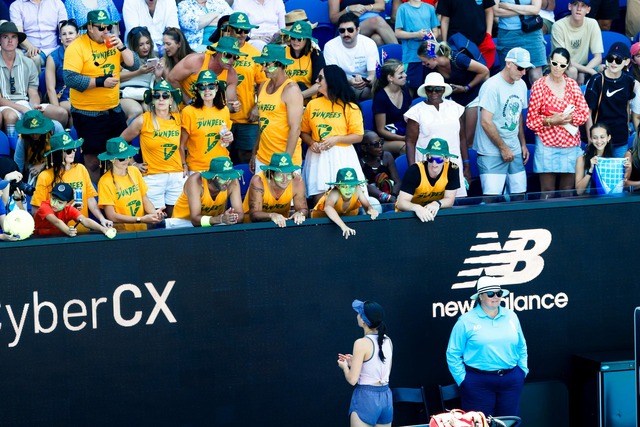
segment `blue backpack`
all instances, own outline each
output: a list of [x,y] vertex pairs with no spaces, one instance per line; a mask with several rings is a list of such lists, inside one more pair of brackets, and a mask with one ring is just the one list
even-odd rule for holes
[[477,45],[468,39],[467,37],[460,33],[456,33],[449,37],[447,41],[452,50],[452,55],[456,56],[459,51],[474,60],[486,66],[487,65],[486,61],[484,57],[480,51]]

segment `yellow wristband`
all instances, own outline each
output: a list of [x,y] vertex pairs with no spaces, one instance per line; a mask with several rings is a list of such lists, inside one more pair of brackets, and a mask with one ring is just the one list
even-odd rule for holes
[[211,225],[210,221],[211,217],[212,216],[202,216],[200,221],[201,227],[210,227]]

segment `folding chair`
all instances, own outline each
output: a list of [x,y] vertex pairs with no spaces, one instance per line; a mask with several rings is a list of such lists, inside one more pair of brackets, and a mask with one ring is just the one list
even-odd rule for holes
[[501,416],[499,417],[492,417],[493,422],[491,423],[491,427],[518,427],[521,423],[521,418],[517,416]]
[[417,411],[410,419],[412,424],[416,424],[429,421],[429,413],[423,386],[416,388],[392,388],[393,401],[394,407],[394,425],[401,425],[396,423],[396,415],[398,404],[413,404]]
[[[458,385],[455,383],[444,386],[439,385],[439,391],[441,399],[441,407],[444,412],[460,407],[460,394]],[[448,404],[446,402],[456,403],[454,405]]]

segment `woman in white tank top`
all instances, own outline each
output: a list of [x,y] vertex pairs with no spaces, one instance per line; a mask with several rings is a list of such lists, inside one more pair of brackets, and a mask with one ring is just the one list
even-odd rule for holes
[[358,326],[364,329],[364,337],[360,338],[354,342],[353,354],[338,354],[338,365],[343,371],[347,382],[356,387],[353,393],[349,413],[351,427],[372,426],[391,426],[393,415],[392,395],[388,385],[392,362],[392,356],[393,346],[390,338],[386,336],[386,325],[384,321],[384,311],[378,303],[367,301],[353,300],[352,307],[357,313]]

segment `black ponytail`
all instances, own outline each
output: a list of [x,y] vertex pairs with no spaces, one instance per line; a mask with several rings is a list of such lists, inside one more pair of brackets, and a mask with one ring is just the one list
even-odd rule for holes
[[378,337],[379,355],[381,361],[384,362],[386,358],[384,355],[382,348],[387,330],[386,325],[384,321],[384,312],[382,306],[375,302],[369,301],[364,302],[364,311],[367,318],[371,323],[370,328],[377,330]]

